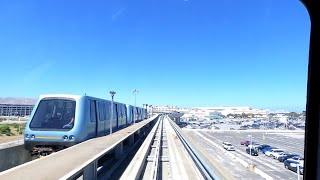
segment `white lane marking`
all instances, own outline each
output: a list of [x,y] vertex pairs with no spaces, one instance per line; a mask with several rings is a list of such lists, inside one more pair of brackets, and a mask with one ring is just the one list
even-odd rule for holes
[[221,163],[222,162],[225,160],[223,158],[218,155],[217,154],[217,157]]
[[[247,167],[249,166],[249,163],[244,160],[239,158],[240,157],[235,157],[235,155],[227,151],[226,151],[220,146],[213,142],[209,139],[200,133],[199,132],[195,132],[196,134],[207,141],[214,146],[215,146],[219,149],[223,151],[225,151],[225,153],[231,157],[233,157],[240,163],[244,166]],[[265,179],[269,180],[273,180],[273,178],[259,169],[255,167],[254,172],[259,175]]]
[[[264,171],[270,171],[284,173],[284,175],[289,176],[290,173],[290,176],[292,171],[288,171],[284,168],[283,163],[279,163],[278,160],[276,160],[272,158],[268,157],[264,155],[259,157],[263,159],[260,159],[267,162],[262,164],[262,165],[266,165],[267,164],[271,165],[271,164],[279,168],[275,170],[277,171],[272,170],[268,170],[264,169]],[[216,141],[222,142],[223,141],[219,140],[212,135],[208,132],[203,132],[201,133],[205,134],[211,138]],[[235,145],[237,149],[242,149],[244,150],[243,146],[239,145],[236,143],[234,143],[238,145]],[[234,138],[230,138],[232,139],[228,139],[232,144],[232,141],[235,142]],[[214,134],[220,134],[219,138],[221,138],[222,134],[214,132]],[[223,137],[229,137],[227,134],[227,136],[223,135]],[[257,135],[253,136],[256,137],[256,136]]]

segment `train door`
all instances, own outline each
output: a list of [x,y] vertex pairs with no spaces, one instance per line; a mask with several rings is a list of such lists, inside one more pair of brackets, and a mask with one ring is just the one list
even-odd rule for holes
[[113,105],[113,112],[112,127],[114,129],[118,128],[117,127],[118,118],[117,105],[115,102]]
[[124,123],[127,127],[128,123],[127,118],[128,114],[127,116],[126,106],[124,104],[122,107],[124,118]]
[[116,124],[116,128],[118,129],[120,125],[119,118],[118,119],[119,111],[119,104],[114,104],[116,105],[115,108],[116,109],[115,112],[115,116],[117,117]]
[[110,123],[112,122],[111,117],[111,104],[112,103],[108,102],[107,101],[105,109],[106,111],[106,120],[104,125],[105,127],[106,130],[107,128],[106,134],[110,134]]
[[97,137],[98,132],[98,128],[97,115],[96,100],[91,100],[90,103],[90,119],[93,124],[94,122],[94,137]]

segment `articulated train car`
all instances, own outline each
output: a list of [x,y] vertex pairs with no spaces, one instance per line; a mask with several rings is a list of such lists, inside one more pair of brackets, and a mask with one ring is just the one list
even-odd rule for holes
[[26,126],[24,134],[24,143],[27,150],[37,151],[40,149],[50,149],[54,151],[66,148],[89,139],[110,134],[110,123],[112,124],[112,132],[130,125],[134,122],[141,121],[147,117],[146,111],[142,108],[137,107],[117,102],[114,102],[113,109],[113,117],[111,121],[111,101],[83,95],[42,95],[36,104]]

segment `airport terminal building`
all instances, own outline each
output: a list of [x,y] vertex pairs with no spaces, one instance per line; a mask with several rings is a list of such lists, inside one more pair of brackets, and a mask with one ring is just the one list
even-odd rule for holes
[[28,116],[30,115],[32,111],[36,101],[36,99],[30,98],[0,98],[0,116],[19,116],[23,117]]

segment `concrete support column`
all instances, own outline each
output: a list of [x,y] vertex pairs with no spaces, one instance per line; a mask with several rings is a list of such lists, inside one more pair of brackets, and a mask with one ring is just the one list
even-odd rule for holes
[[97,180],[97,161],[95,161],[91,163],[87,166],[85,168],[83,172],[83,179],[86,180]]
[[122,155],[123,151],[123,142],[119,143],[115,148],[115,159],[120,159]]
[[129,144],[128,142],[129,146],[132,146],[134,143],[134,134],[133,134],[129,136],[128,138]]
[[140,134],[141,129],[140,131],[140,129],[136,131],[135,134]]
[[176,124],[180,124],[180,117],[176,118],[174,118],[174,119],[176,123]]

